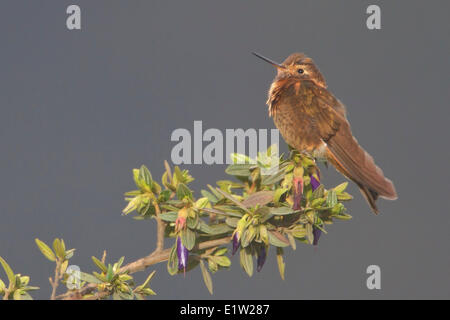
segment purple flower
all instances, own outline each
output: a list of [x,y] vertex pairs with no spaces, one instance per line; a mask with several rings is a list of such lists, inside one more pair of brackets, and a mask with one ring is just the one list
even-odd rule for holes
[[317,189],[320,185],[320,181],[316,179],[314,175],[311,174],[310,177],[310,181],[312,188],[313,191]]
[[260,272],[266,260],[267,252],[266,253],[266,248],[265,246],[261,246],[257,256],[257,272]]
[[187,265],[189,253],[188,249],[182,244],[181,237],[177,237],[177,248],[178,266],[178,270],[179,270],[183,269],[184,271],[185,272]]
[[237,251],[239,249],[240,241],[239,243],[239,238],[238,238],[239,236],[238,232],[236,232],[233,237],[232,242],[233,247],[232,251],[232,255],[234,255]]
[[315,246],[317,245],[322,232],[322,231],[314,226],[313,227],[313,245]]
[[301,208],[300,204],[302,199],[303,189],[303,179],[301,178],[294,178],[293,180],[294,194],[294,198],[293,209],[296,210],[300,210]]

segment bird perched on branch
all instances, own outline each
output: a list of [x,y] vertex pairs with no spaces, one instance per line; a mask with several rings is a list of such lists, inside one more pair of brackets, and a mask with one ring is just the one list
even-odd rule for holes
[[347,119],[344,105],[328,91],[325,80],[313,60],[302,53],[291,54],[284,62],[280,64],[256,53],[253,54],[276,67],[278,72],[270,87],[267,101],[269,113],[287,144],[299,151],[311,154],[319,154],[326,157],[329,162],[342,174],[357,184],[374,213],[379,213],[375,202],[379,197],[394,200],[398,197],[392,181],[385,177],[382,170],[375,163],[372,157],[361,147],[353,136]]

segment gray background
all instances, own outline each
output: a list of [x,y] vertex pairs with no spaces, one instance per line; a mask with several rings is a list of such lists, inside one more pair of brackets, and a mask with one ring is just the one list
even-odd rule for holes
[[[109,261],[124,255],[128,262],[147,254],[154,249],[154,226],[152,221],[136,221],[120,214],[124,205],[123,192],[133,189],[131,169],[145,163],[156,177],[163,173],[163,159],[170,159],[170,133],[177,128],[192,129],[194,120],[203,120],[203,128],[274,128],[265,105],[266,93],[275,71],[249,53],[254,50],[280,61],[293,52],[302,51],[314,58],[327,80],[329,87],[347,106],[354,134],[396,185],[400,197],[396,202],[379,201],[381,215],[374,216],[353,184],[349,190],[356,198],[347,206],[354,220],[334,224],[321,239],[318,247],[299,245],[296,252],[287,249],[287,281],[280,281],[273,250],[261,274],[248,278],[234,257],[232,269],[214,274],[215,298],[295,299],[314,298],[449,298],[450,278],[448,191],[449,45],[448,1],[180,1],[76,1],[82,8],[82,31],[68,31],[65,25],[67,1],[14,1],[1,1],[0,100],[0,253],[17,272],[31,275],[31,283],[42,287],[35,297],[48,298],[51,292],[47,279],[54,267],[39,253],[33,241],[37,237],[48,242],[55,237],[63,237],[68,245],[78,249],[72,263],[80,265],[85,272],[95,270],[90,258],[107,248]],[[165,263],[155,267],[157,275],[152,284],[159,298],[211,298],[202,281],[199,268],[184,276],[168,276]],[[196,179],[193,185],[197,192],[208,183],[224,178],[224,166],[187,166]],[[369,31],[366,27],[366,7],[374,2],[382,7],[382,31]],[[382,291],[366,289],[366,267],[371,264],[380,265],[382,272]],[[331,186],[344,180],[331,169],[324,172],[326,185]],[[142,280],[147,272],[137,275]]]

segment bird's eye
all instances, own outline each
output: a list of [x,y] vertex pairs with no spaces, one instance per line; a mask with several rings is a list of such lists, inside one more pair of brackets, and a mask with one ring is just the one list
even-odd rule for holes
[[305,73],[304,72],[304,71],[301,67],[299,70],[298,68],[298,73],[301,74]]

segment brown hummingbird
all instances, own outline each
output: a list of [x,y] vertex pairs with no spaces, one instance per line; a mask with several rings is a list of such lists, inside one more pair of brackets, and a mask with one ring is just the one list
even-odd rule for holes
[[375,214],[379,212],[375,202],[379,197],[395,201],[397,195],[392,181],[385,177],[382,170],[375,164],[373,158],[361,147],[353,136],[347,119],[345,106],[329,91],[324,78],[311,58],[302,53],[292,53],[281,65],[257,53],[252,53],[256,56],[271,64],[277,68],[277,74],[270,87],[267,102],[269,113],[287,144],[300,152],[317,155],[325,156],[329,162],[333,164],[338,171],[357,184]]

